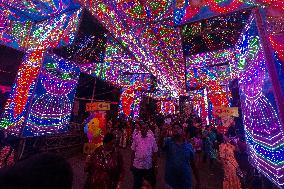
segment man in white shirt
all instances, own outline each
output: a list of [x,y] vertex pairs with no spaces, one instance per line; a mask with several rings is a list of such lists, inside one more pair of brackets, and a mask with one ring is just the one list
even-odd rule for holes
[[157,155],[158,149],[157,144],[153,135],[149,131],[148,125],[144,124],[146,123],[141,123],[140,126],[140,132],[133,138],[133,142],[131,146],[132,152],[131,156],[131,160],[132,170],[134,178],[134,184],[133,189],[140,189],[142,185],[143,181],[143,179],[147,179],[151,184],[153,188],[155,184],[155,173],[154,167],[156,170],[157,166]]

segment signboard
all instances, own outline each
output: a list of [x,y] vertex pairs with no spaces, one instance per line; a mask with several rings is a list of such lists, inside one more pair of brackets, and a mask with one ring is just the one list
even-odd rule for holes
[[229,117],[227,116],[239,117],[238,111],[238,107],[216,107],[218,106],[214,107],[213,112],[213,114],[221,117]]
[[86,110],[87,112],[92,111],[105,111],[110,110],[110,104],[112,103],[102,102],[94,102],[92,103],[87,103],[86,106]]

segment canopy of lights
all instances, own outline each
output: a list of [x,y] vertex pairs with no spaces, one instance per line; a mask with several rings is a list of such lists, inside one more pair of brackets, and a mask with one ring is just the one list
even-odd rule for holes
[[[188,96],[195,110],[209,124],[214,120],[213,107],[233,106],[234,96],[230,89],[230,84],[234,79],[238,83],[241,109],[246,139],[248,144],[252,164],[277,185],[283,187],[284,183],[284,27],[284,2],[280,0],[176,0],[172,1],[162,0],[77,0],[0,0],[0,44],[11,48],[24,55],[20,64],[0,121],[0,127],[8,129],[12,133],[23,137],[65,132],[69,123],[77,85],[80,73],[85,73],[103,80],[121,89],[119,108],[120,113],[133,118],[138,118],[142,95],[156,99],[159,113],[174,114],[180,96]],[[0,82],[1,91],[7,90]],[[0,70],[1,76],[7,72]]]

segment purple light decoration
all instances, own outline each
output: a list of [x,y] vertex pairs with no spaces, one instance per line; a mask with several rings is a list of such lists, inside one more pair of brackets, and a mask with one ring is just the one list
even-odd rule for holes
[[[264,49],[260,42],[256,25],[255,19],[252,17],[248,23],[236,46],[237,52],[237,59],[242,61],[244,64],[239,69],[239,81],[242,111],[243,111],[243,117],[247,143],[251,161],[253,165],[273,182],[282,188],[284,184],[284,131],[278,115],[274,94],[272,87],[271,76],[268,71],[267,64],[265,58]],[[251,39],[259,41],[256,44],[258,48],[251,48],[250,44]]]
[[62,80],[62,78],[58,78],[58,77],[49,73],[45,70],[43,70],[42,73],[42,77],[41,82],[48,93],[53,95],[55,96],[59,96],[66,95],[76,88],[77,82],[76,80]]
[[67,126],[69,122],[75,93],[75,88],[77,84],[79,76],[80,71],[78,67],[71,62],[65,60],[54,55],[46,54],[44,61],[44,65],[40,75],[33,100],[32,105],[29,112],[27,121],[23,133],[24,136],[36,136],[56,133],[63,132],[67,130]]

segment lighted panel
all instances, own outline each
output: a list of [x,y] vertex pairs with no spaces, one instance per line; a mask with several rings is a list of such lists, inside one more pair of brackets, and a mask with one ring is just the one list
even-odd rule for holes
[[242,111],[246,137],[251,163],[272,181],[278,185],[283,187],[284,183],[284,131],[279,118],[278,111],[272,86],[273,84],[269,75],[268,72],[262,45],[259,38],[255,20],[253,18],[247,25],[236,46],[239,69],[239,82],[241,102]]

